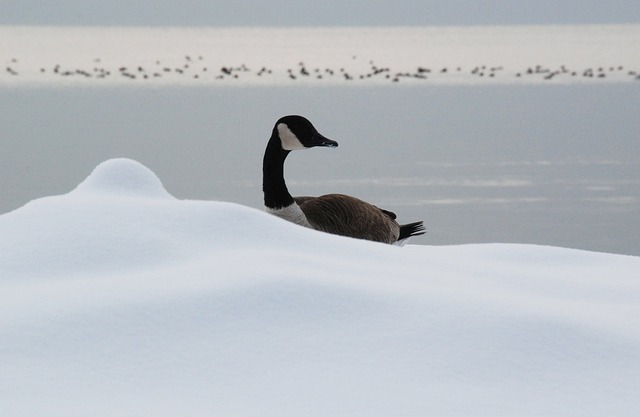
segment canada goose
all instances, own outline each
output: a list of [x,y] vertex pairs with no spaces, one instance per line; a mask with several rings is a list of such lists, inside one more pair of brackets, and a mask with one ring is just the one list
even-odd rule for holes
[[409,237],[425,234],[423,221],[402,225],[397,224],[395,214],[353,197],[340,194],[330,194],[317,197],[292,197],[287,189],[284,178],[284,162],[290,151],[320,146],[333,148],[338,146],[338,143],[325,137],[319,133],[309,120],[301,116],[291,115],[280,118],[275,125],[265,151],[263,162],[263,187],[265,208],[268,212],[294,223],[310,228],[334,234],[392,244],[403,244]]

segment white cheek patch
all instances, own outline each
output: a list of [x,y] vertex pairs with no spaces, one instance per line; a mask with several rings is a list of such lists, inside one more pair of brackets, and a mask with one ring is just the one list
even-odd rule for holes
[[277,125],[278,132],[281,142],[282,148],[289,151],[305,149],[295,134],[290,130],[286,124],[281,123]]

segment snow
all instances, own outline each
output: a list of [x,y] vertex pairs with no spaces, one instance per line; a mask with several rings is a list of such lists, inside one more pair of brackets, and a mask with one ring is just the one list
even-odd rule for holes
[[0,399],[3,415],[18,416],[326,416],[635,416],[640,405],[637,389],[640,379],[640,258],[533,245],[493,244],[436,247],[409,245],[402,248],[334,236],[302,228],[257,210],[226,202],[181,200],[172,197],[152,171],[131,159],[112,159],[101,164],[69,194],[40,198],[0,217]]
[[0,26],[0,60],[4,64],[0,74],[0,85],[16,86],[49,84],[76,85],[317,85],[387,85],[393,83],[416,85],[451,84],[496,84],[637,82],[640,78],[640,24],[621,25],[601,25],[428,27],[209,28],[69,27]]

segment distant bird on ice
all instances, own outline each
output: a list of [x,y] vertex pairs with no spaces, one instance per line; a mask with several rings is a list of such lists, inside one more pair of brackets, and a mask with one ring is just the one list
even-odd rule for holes
[[317,197],[292,197],[286,186],[284,176],[284,162],[290,151],[310,148],[318,146],[336,148],[338,143],[321,135],[309,120],[301,116],[289,115],[281,118],[276,122],[266,148],[263,161],[263,190],[265,207],[268,212],[294,223],[317,230],[338,235],[390,244],[404,244],[409,237],[425,234],[422,221],[401,225],[397,223],[395,214],[353,197],[340,194],[330,194]]

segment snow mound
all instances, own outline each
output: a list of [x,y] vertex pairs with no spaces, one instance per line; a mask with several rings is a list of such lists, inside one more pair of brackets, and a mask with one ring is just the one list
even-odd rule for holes
[[[3,216],[0,226],[0,249],[6,279],[50,279],[57,276],[69,277],[110,273],[127,273],[183,262],[217,251],[275,248],[279,244],[284,248],[305,240],[310,234],[318,241],[327,242],[327,236],[303,229],[257,210],[226,202],[180,201],[169,194],[153,172],[138,162],[128,159],[112,159],[98,165],[88,177],[69,194],[34,200],[21,209]],[[34,254],[38,254],[38,262],[32,262]],[[327,252],[327,248],[317,252]]]
[[98,194],[103,194],[107,193],[112,194],[126,195],[134,197],[159,198],[173,198],[165,189],[158,177],[150,170],[139,162],[124,158],[107,160],[96,167],[86,180],[79,185],[74,192]]
[[119,159],[100,164],[84,182],[69,194],[38,199],[13,212],[0,216],[0,389],[3,413],[14,416],[59,416],[80,415],[123,416],[159,415],[290,416],[541,416],[546,415],[635,416],[640,406],[637,390],[640,380],[640,258],[547,247],[499,244],[444,247],[412,246],[396,247],[333,236],[298,227],[260,211],[229,203],[176,200],[165,191],[155,174],[135,161]]

